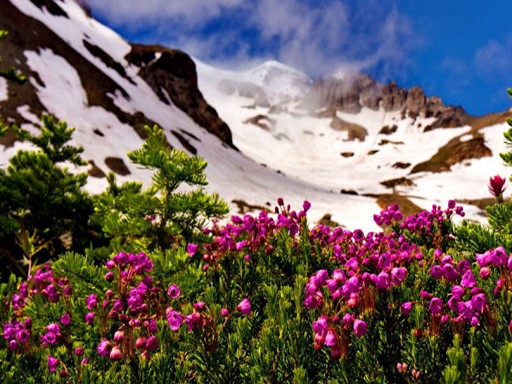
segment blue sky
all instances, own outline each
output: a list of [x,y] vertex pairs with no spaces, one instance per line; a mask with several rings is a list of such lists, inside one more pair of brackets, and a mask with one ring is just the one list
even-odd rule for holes
[[224,68],[246,68],[270,59],[278,60],[317,78],[339,71],[366,72],[382,82],[393,80],[403,87],[421,86],[427,95],[441,97],[446,104],[460,105],[472,114],[479,115],[506,109],[512,106],[505,89],[512,86],[512,0],[430,0],[233,0],[81,0],[90,7],[94,16],[118,32],[129,41],[150,44],[158,44],[181,49],[203,61]]

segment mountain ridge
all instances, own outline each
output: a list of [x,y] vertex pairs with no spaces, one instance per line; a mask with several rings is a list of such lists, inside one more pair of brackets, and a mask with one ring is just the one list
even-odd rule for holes
[[[427,97],[419,86],[406,90],[393,83],[382,85],[365,75],[313,81],[293,68],[271,61],[242,72],[219,70],[190,57],[184,52],[166,47],[131,44],[87,15],[77,2],[69,0],[10,0],[0,3],[0,28],[10,30],[10,39],[2,44],[0,52],[6,66],[15,65],[31,79],[25,87],[4,86],[5,97],[0,97],[0,119],[37,130],[37,116],[47,112],[77,127],[75,142],[84,146],[91,179],[88,188],[95,193],[106,186],[105,175],[110,169],[123,180],[149,181],[150,174],[131,165],[125,154],[139,146],[144,137],[143,125],[161,125],[173,146],[204,157],[209,163],[207,173],[211,189],[221,194],[231,205],[234,211],[257,207],[271,208],[278,195],[295,205],[309,198],[319,209],[310,216],[317,220],[329,213],[333,220],[349,227],[377,228],[367,223],[382,205],[378,197],[393,194],[426,209],[433,203],[444,204],[448,198],[480,199],[487,196],[487,171],[504,172],[497,153],[505,148],[495,131],[504,130],[502,122],[509,112],[480,117],[468,116],[461,107],[446,106],[435,96]],[[4,148],[0,155],[3,165],[13,152],[23,146],[11,135],[0,139]],[[480,209],[473,205],[466,207],[478,220]],[[460,186],[455,186],[450,177],[457,179]]]

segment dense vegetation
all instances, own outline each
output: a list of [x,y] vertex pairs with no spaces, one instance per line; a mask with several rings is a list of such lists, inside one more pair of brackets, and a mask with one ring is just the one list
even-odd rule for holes
[[[307,213],[312,205],[306,200],[300,210],[294,210],[279,198],[274,212],[263,211],[257,215],[233,216],[224,225],[214,219],[227,214],[227,206],[218,196],[204,192],[206,161],[171,148],[159,127],[148,128],[148,137],[143,147],[128,154],[132,161],[155,172],[149,189],[135,182],[118,185],[112,174],[106,192],[94,197],[85,192],[86,173],[72,172],[67,167],[84,164],[80,148],[68,144],[74,130],[46,115],[38,136],[13,126],[20,140],[30,141],[34,149],[18,152],[0,172],[0,252],[5,270],[1,286],[3,338],[0,344],[0,378],[3,383],[457,383],[512,383],[512,204],[503,196],[507,181],[498,175],[490,178],[489,188],[497,203],[487,208],[490,223],[486,226],[466,221],[454,226],[452,217],[465,214],[455,201],[404,218],[397,204],[392,204],[373,218],[384,231],[371,234],[309,223]],[[512,153],[505,153],[502,159],[512,165]],[[512,127],[504,136],[512,146]]]

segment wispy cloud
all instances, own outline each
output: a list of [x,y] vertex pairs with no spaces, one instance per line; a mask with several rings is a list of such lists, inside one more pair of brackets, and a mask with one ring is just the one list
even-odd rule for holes
[[484,76],[495,76],[497,72],[500,74],[510,73],[512,66],[512,35],[502,41],[498,41],[493,39],[488,41],[487,43],[476,51],[474,57],[474,64],[476,69]]
[[151,0],[142,1],[128,0],[83,0],[91,7],[93,14],[117,28],[147,43],[157,43],[180,48],[203,60],[216,63],[241,66],[272,58],[283,62],[316,76],[342,69],[357,71],[372,70],[378,74],[385,74],[388,68],[405,65],[409,51],[414,44],[415,38],[410,20],[399,12],[392,2],[383,2],[376,0],[360,0],[356,4],[349,0],[189,0],[185,1]]

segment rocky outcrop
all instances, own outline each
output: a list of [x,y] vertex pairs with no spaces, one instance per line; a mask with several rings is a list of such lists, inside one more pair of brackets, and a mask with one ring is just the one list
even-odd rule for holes
[[235,148],[232,139],[232,134],[226,123],[220,119],[215,109],[207,103],[198,88],[196,67],[192,59],[185,53],[179,50],[170,49],[157,45],[146,45],[132,44],[132,51],[125,57],[128,61],[140,67],[139,75],[150,85],[161,101],[168,104],[173,103],[187,114],[199,125],[216,136],[230,147]]
[[418,116],[436,119],[423,130],[429,130],[437,128],[447,128],[458,127],[469,123],[470,118],[461,107],[445,106],[439,97],[427,97],[421,87],[415,86],[408,90],[400,87],[393,81],[384,85],[377,82],[367,75],[350,74],[340,78],[330,78],[318,80],[314,83],[309,92],[304,99],[302,106],[313,111],[322,110],[329,110],[331,114],[340,111],[350,113],[357,113],[364,107],[374,110],[381,108],[387,111],[401,111],[403,118],[409,117],[415,120]]

